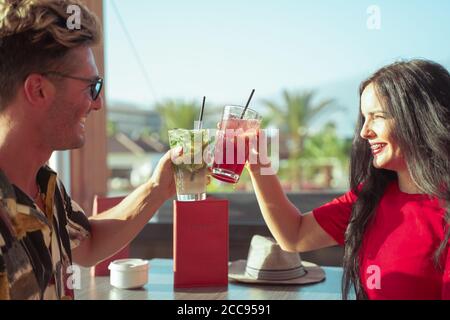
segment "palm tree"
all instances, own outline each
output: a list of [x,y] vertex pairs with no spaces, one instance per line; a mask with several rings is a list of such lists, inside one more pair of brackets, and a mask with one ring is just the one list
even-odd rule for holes
[[324,158],[328,158],[332,157],[337,159],[341,162],[344,163],[348,161],[350,155],[352,142],[352,138],[339,138],[337,134],[336,124],[333,121],[327,122],[321,131],[311,136],[306,142],[304,148],[303,158],[311,159]]
[[335,103],[333,99],[327,99],[314,104],[315,91],[307,91],[291,93],[286,90],[282,92],[283,100],[281,104],[274,102],[265,100],[264,103],[269,109],[271,118],[269,121],[270,124],[278,126],[280,133],[287,136],[287,143],[289,158],[290,176],[296,185],[300,183],[301,179],[301,173],[298,161],[303,151],[305,139],[308,134],[308,129],[313,119],[314,119],[326,109],[335,108]]
[[310,162],[313,166],[309,167],[309,175],[311,175],[317,170],[320,160],[325,160],[329,164],[325,164],[322,162],[322,170],[325,169],[329,178],[327,187],[331,187],[332,171],[336,164],[344,172],[343,176],[347,176],[347,172],[349,163],[352,143],[352,138],[342,138],[338,136],[335,122],[328,122],[322,129],[321,131],[307,138],[304,147],[304,151],[302,154],[302,158]]
[[176,128],[181,128],[192,129],[194,126],[194,122],[198,120],[200,109],[199,103],[192,102],[188,102],[172,100],[168,100],[164,102],[157,104],[155,108],[158,113],[160,114],[162,122],[161,128],[160,137],[163,142],[168,142],[168,130]]

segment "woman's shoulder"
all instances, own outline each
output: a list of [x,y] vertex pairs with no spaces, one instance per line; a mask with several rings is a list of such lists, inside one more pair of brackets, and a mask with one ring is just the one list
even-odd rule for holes
[[387,186],[385,191],[385,195],[393,195],[399,198],[407,200],[421,200],[425,201],[429,200],[432,201],[436,199],[436,198],[431,195],[423,193],[411,193],[405,192],[400,189],[398,180],[391,180]]

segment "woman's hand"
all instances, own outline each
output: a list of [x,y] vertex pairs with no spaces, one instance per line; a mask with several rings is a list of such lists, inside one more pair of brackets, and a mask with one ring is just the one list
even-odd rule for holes
[[275,174],[275,171],[273,170],[271,160],[268,154],[268,143],[267,136],[264,129],[260,129],[249,133],[249,159],[246,165],[247,169],[253,174],[266,175]]

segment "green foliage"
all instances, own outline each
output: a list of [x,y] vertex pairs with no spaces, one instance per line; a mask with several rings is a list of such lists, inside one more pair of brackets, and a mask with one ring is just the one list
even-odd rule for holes
[[269,111],[269,124],[277,126],[280,130],[281,135],[285,136],[289,157],[286,167],[281,168],[283,174],[289,175],[291,181],[301,183],[301,176],[299,160],[303,153],[304,146],[308,133],[308,129],[315,118],[325,110],[336,110],[336,106],[334,100],[328,99],[318,102],[314,102],[315,91],[307,91],[291,93],[285,90],[282,94],[284,98],[280,104],[270,101],[264,101]]
[[320,132],[310,136],[305,140],[304,151],[301,158],[304,163],[308,163],[310,165],[304,167],[304,177],[307,179],[312,179],[327,165],[337,166],[339,168],[345,173],[347,173],[349,163],[352,141],[352,139],[343,139],[338,137],[335,124],[329,121]]
[[264,102],[267,107],[271,112],[270,119],[271,124],[277,125],[285,131],[293,136],[300,135],[305,132],[312,120],[316,117],[326,108],[335,108],[334,100],[330,99],[324,100],[317,103],[313,103],[315,92],[313,91],[307,91],[292,93],[285,90],[283,93],[283,102],[280,104],[266,100]]
[[157,104],[155,108],[161,117],[162,123],[160,135],[162,141],[166,143],[168,142],[168,130],[178,128],[193,129],[194,123],[198,118],[200,110],[200,106],[193,102],[187,102],[172,100],[168,100],[164,102]]
[[207,193],[213,193],[217,192],[220,193],[233,193],[237,191],[251,191],[252,189],[251,179],[247,169],[245,167],[238,182],[235,184],[226,183],[215,179],[211,176],[210,183],[207,187]]
[[110,137],[114,136],[117,132],[117,125],[113,122],[110,120],[108,120],[107,123],[107,129],[106,127],[107,132],[107,136]]
[[304,151],[301,157],[307,159],[328,158],[338,158],[341,162],[345,162],[349,157],[351,145],[351,140],[342,139],[337,136],[335,123],[329,121],[319,133],[313,135],[308,137],[305,141],[304,147]]

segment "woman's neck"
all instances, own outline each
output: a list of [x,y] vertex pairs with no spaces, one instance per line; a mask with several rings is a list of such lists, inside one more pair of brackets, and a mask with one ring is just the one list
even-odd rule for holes
[[415,183],[413,182],[412,178],[407,169],[402,171],[397,171],[398,181],[398,185],[401,192],[409,194],[420,194],[422,193]]

